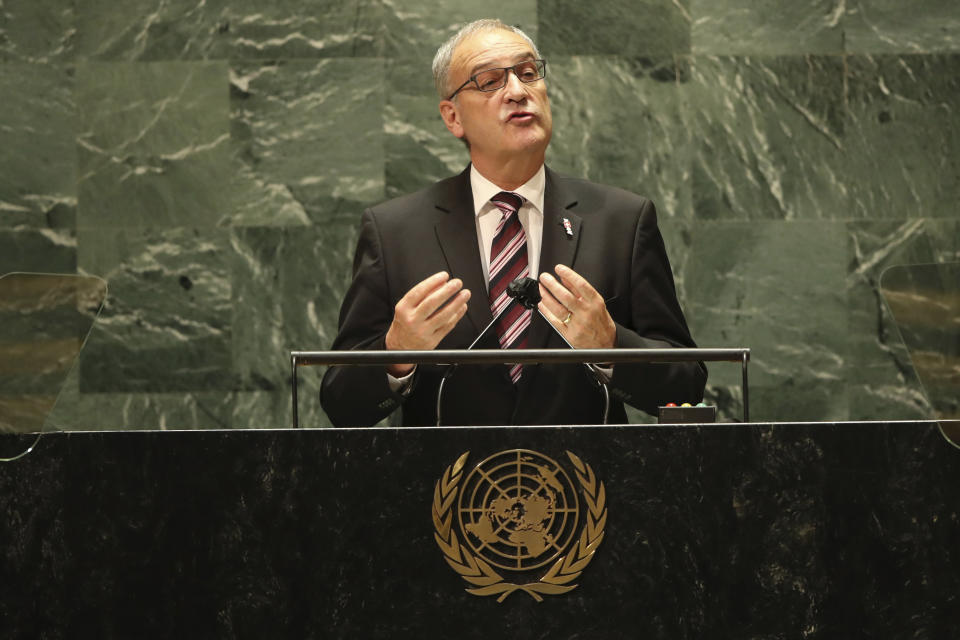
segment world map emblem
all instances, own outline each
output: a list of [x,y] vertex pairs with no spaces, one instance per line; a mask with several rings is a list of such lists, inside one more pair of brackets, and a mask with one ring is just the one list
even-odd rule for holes
[[466,466],[470,451],[462,454],[444,473],[436,484],[432,509],[436,540],[448,563],[470,586],[466,592],[480,596],[495,596],[500,603],[513,592],[524,592],[541,602],[544,595],[560,595],[578,587],[575,582],[592,559],[603,538],[607,515],[605,489],[590,467],[571,452],[566,452],[571,469],[540,453],[525,449],[510,449],[488,456],[468,470]]

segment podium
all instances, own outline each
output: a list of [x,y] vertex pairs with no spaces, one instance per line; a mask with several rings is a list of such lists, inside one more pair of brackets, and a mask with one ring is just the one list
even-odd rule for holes
[[[956,637],[960,572],[960,452],[942,433],[958,423],[917,422],[528,427],[44,433],[31,454],[0,468],[0,576],[0,619],[7,637],[556,638]],[[438,542],[436,511],[476,525],[490,501],[464,517],[460,506],[437,503],[438,486],[452,482],[455,463],[466,456],[457,487],[467,492],[469,473],[490,458],[519,451],[546,472],[567,474],[581,508],[570,545],[559,550],[581,562],[580,537],[598,543],[566,593],[511,591],[478,596]],[[533,502],[514,502],[490,517],[497,527],[520,518],[537,525]],[[539,583],[557,557],[519,577],[495,567],[502,584]],[[484,557],[480,538],[461,528],[458,543],[475,559]],[[33,435],[0,434],[0,453],[33,441]],[[596,477],[592,488],[585,485],[570,453]],[[605,520],[582,515],[601,502]]]

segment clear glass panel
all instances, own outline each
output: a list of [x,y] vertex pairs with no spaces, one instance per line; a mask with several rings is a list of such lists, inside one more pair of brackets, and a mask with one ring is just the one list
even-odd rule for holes
[[[918,377],[937,418],[947,420],[960,420],[960,263],[930,264],[894,266],[884,271],[880,280],[880,290],[893,315]],[[956,424],[942,423],[945,434],[954,444],[960,443],[960,429]]]
[[[101,309],[106,295],[106,281],[96,277],[58,274],[13,273],[0,276],[0,433],[42,433],[66,380]],[[7,457],[11,452],[0,452],[0,457]]]

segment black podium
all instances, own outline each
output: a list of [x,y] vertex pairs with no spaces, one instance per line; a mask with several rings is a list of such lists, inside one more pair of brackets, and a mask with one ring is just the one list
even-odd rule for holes
[[[275,430],[234,431],[58,433],[44,435],[30,455],[0,467],[0,576],[0,617],[5,637],[307,638],[951,638],[960,633],[960,451],[945,439],[937,422],[734,424],[669,426]],[[510,569],[510,537],[517,534],[523,554],[547,546],[544,564],[517,572]],[[32,443],[33,436],[1,435],[0,446],[9,449]],[[489,567],[499,580],[478,569],[470,582],[469,564]],[[459,543],[459,564],[450,555],[451,532]]]

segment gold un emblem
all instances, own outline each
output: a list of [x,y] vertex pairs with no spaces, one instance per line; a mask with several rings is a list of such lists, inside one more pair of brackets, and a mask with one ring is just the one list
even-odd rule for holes
[[[436,483],[432,511],[436,540],[448,563],[462,578],[473,586],[465,591],[478,596],[496,596],[499,603],[516,590],[525,592],[537,601],[543,601],[542,595],[565,594],[578,586],[574,582],[589,563],[603,538],[607,515],[605,489],[590,467],[571,452],[565,452],[573,466],[575,481],[560,464],[535,450],[511,449],[494,454],[479,463],[464,477],[464,470],[470,451],[461,455]],[[580,493],[584,503],[581,511]]]

